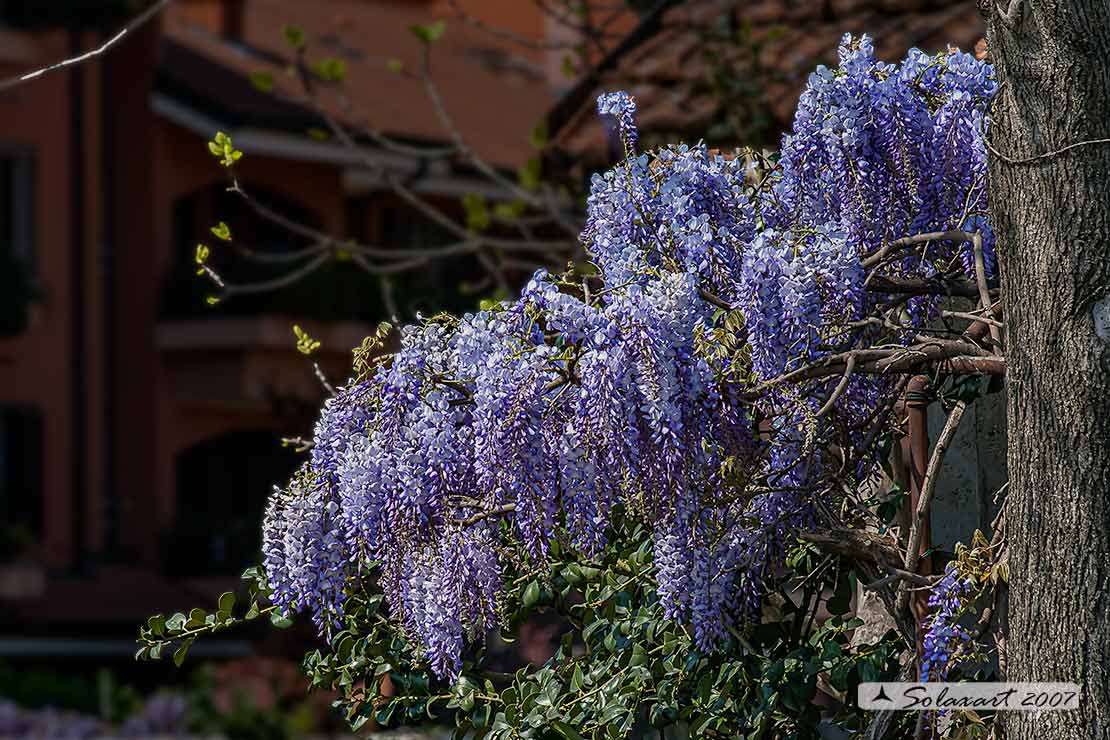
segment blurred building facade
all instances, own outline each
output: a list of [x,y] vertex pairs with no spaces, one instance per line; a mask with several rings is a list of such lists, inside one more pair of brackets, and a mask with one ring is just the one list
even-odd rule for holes
[[[281,27],[297,25],[318,52],[347,63],[354,116],[405,142],[447,141],[418,84],[388,70],[386,58],[416,65],[420,46],[408,29],[449,13],[443,2],[180,0],[102,57],[0,93],[0,249],[4,318],[0,340],[0,598],[6,605],[0,635],[60,635],[75,623],[119,627],[155,611],[185,608],[224,588],[240,567],[257,559],[258,529],[265,497],[297,464],[296,454],[279,446],[281,436],[307,435],[324,393],[310,363],[296,352],[291,324],[302,324],[325,347],[319,359],[332,380],[341,382],[350,370],[350,351],[384,315],[375,279],[337,261],[291,289],[209,305],[193,259],[198,242],[219,245],[208,229],[225,220],[238,240],[279,251],[304,247],[307,241],[271,225],[227,191],[228,177],[206,148],[215,131],[225,131],[245,154],[239,178],[259,199],[288,217],[338,237],[410,248],[443,238],[401,203],[360,163],[363,156],[407,176],[412,187],[450,212],[465,192],[490,190],[487,182],[449,163],[410,173],[411,161],[368,146],[359,153],[305,134],[319,123],[305,107],[257,90],[250,77],[264,70],[287,80],[282,61],[290,52]],[[436,46],[445,99],[467,141],[493,165],[510,172],[530,154],[529,133],[552,102],[543,57],[459,25]],[[0,78],[46,65],[99,45],[119,26],[64,28],[38,22],[33,9],[0,28]],[[445,263],[399,283],[398,299],[406,313],[433,308],[468,266]],[[475,14],[530,39],[543,36],[545,20],[531,3],[499,0],[470,4]]]

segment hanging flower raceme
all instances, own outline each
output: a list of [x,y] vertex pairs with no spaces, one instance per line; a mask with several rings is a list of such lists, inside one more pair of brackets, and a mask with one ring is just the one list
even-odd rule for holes
[[948,565],[942,578],[933,588],[929,595],[928,606],[932,611],[925,636],[921,672],[921,681],[945,681],[956,653],[970,643],[972,638],[967,629],[960,624],[960,618],[967,611],[968,603],[978,593],[974,579],[960,574],[954,563]]
[[[500,585],[521,558],[542,562],[555,536],[589,558],[605,547],[614,510],[643,521],[652,535],[658,591],[667,614],[688,624],[701,648],[711,649],[757,614],[762,598],[781,570],[794,532],[814,524],[819,502],[832,495],[828,479],[833,435],[841,455],[866,442],[859,426],[883,408],[890,379],[855,376],[828,402],[837,378],[777,385],[780,376],[876,336],[879,330],[859,320],[896,298],[867,289],[874,270],[888,277],[925,277],[959,268],[968,245],[942,240],[865,265],[865,260],[900,237],[926,230],[977,228],[983,231],[986,263],[993,266],[993,245],[985,221],[985,161],[980,137],[994,83],[988,67],[963,54],[911,55],[901,66],[877,62],[866,37],[844,40],[838,70],[820,68],[810,79],[778,166],[757,186],[747,181],[743,159],[712,155],[701,144],[638,153],[633,100],[621,92],[600,97],[599,112],[615,118],[625,157],[592,181],[582,241],[600,276],[565,279],[539,271],[516,300],[456,319],[436,318],[402,330],[400,349],[355,380],[323,409],[310,462],[291,485],[271,498],[264,530],[264,564],[275,602],[286,614],[308,609],[323,629],[341,621],[345,594],[363,587],[371,567],[393,615],[443,678],[459,673],[464,646],[495,626]],[[910,304],[909,321],[924,321],[935,304],[924,298]],[[874,472],[876,457],[861,450],[853,473],[862,478]],[[731,356],[720,359],[725,334]]]

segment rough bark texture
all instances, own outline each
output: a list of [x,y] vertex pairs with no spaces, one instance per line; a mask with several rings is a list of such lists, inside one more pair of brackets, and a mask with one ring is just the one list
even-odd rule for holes
[[1086,145],[1029,163],[1006,162],[1051,152],[1085,140],[1110,138],[1110,2],[1105,0],[979,0],[988,20],[990,51],[1003,84],[996,105],[990,140],[1003,157],[993,154],[990,169],[993,219],[999,238],[1006,324],[1010,486],[1007,519],[1010,546],[1009,679],[1075,681],[1083,686],[1080,711],[1063,713],[1009,713],[1005,719],[1008,740],[1060,740],[1110,737],[1110,345],[1097,337],[1092,314],[1098,302],[1110,296],[1110,144]]

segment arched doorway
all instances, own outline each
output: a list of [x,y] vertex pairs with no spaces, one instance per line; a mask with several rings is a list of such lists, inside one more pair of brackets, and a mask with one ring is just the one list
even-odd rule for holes
[[267,498],[275,485],[282,485],[297,468],[298,456],[294,451],[281,447],[277,434],[267,430],[246,430],[226,433],[193,446],[178,455],[175,465],[175,490],[176,512],[174,525],[166,538],[164,557],[168,572],[178,576],[221,575],[236,574],[246,567],[257,562],[260,544],[260,526]]

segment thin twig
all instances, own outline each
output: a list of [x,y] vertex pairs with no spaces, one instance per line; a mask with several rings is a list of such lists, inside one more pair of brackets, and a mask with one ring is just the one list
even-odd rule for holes
[[449,5],[461,21],[468,25],[496,38],[509,41],[525,48],[542,51],[575,51],[579,45],[579,41],[543,41],[527,37],[505,28],[493,26],[469,14],[459,5],[458,0],[448,0]]
[[847,360],[843,376],[838,384],[826,402],[816,414],[818,418],[826,414],[835,404],[847,389],[856,365],[856,355],[850,355]]
[[337,391],[327,378],[318,362],[314,361],[313,366],[315,375],[322,386],[329,395],[333,397],[337,395]]
[[[990,310],[992,303],[988,287],[983,250],[983,240],[981,232],[976,231],[972,240],[977,283],[979,292],[980,308],[985,312]],[[1000,327],[989,324],[991,337],[994,343],[994,354],[1001,356],[1002,352],[1002,341]]]
[[[426,43],[422,57],[420,78],[424,86],[426,95],[441,126],[463,157],[467,159],[475,169],[496,185],[522,202],[536,208],[543,208],[543,202],[538,196],[505,177],[481,157],[469,146],[448,110],[439,89],[431,73],[431,46]],[[562,215],[552,210],[550,214],[554,222],[571,237],[577,237],[580,231],[579,227],[565,219]]]
[[[961,420],[967,407],[967,401],[960,400],[956,404],[949,416],[938,438],[932,455],[927,466],[908,538],[904,569],[909,572],[916,572],[920,557],[920,548],[924,522],[929,513],[932,499],[935,492],[941,463],[948,448],[958,429]],[[907,608],[909,600],[909,589],[904,586],[900,589],[897,608],[901,611]]]
[[732,310],[733,306],[722,298],[703,288],[699,288],[698,293],[706,302],[718,308],[725,310]]
[[493,509],[479,512],[463,519],[458,520],[457,524],[461,527],[471,526],[486,519],[503,515],[515,512],[516,508],[516,504],[504,504]]
[[957,311],[943,310],[941,316],[947,318],[957,318],[969,320],[975,322],[982,322],[987,325],[1001,328],[1004,325],[998,320],[974,313]]
[[888,567],[884,567],[884,569],[890,571],[888,575],[870,583],[864,585],[864,590],[878,590],[885,586],[897,581],[903,581],[918,586],[931,587],[935,581],[925,576],[896,568]]
[[84,53],[47,66],[0,82],[0,93],[22,84],[61,70],[90,61],[102,55],[120,42],[127,36],[150,21],[172,2],[172,0],[160,0],[136,17],[99,47]]
[[329,260],[329,255],[325,253],[307,262],[296,270],[271,280],[254,283],[228,284],[221,284],[224,295],[228,297],[245,294],[254,294],[272,291],[291,285],[307,277],[313,273]]
[[301,453],[309,451],[314,447],[314,443],[310,440],[297,436],[299,437],[283,438],[281,439],[283,446],[293,447],[297,453]]
[[897,279],[878,276],[874,276],[866,286],[873,292],[880,293],[920,295],[941,295],[976,298],[979,294],[977,285],[967,280],[923,280]]
[[989,150],[1000,160],[1011,165],[1027,165],[1055,157],[1077,148],[1094,145],[1101,145],[1110,144],[1110,138],[1087,140],[1078,142],[1059,149],[1026,158],[1013,158],[999,151],[992,143],[988,137],[984,135],[983,140]]

